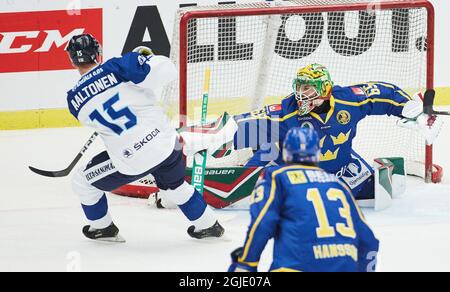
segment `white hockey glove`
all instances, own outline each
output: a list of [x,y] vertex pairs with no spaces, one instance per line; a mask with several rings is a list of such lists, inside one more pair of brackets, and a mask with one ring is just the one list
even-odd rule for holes
[[153,55],[153,51],[149,48],[144,46],[140,46],[136,48],[132,51],[135,53],[137,53],[144,56],[149,56]]
[[409,129],[417,131],[423,135],[428,145],[432,145],[437,138],[443,126],[443,122],[441,118],[434,116],[430,117],[423,112],[423,104],[422,93],[419,93],[413,96],[413,100],[409,101],[405,106],[402,113],[403,118],[397,122],[398,126]]
[[238,126],[233,117],[226,113],[213,124],[188,127],[179,130],[179,133],[183,139],[184,143],[183,151],[186,156],[191,156],[203,150],[206,150],[210,156],[224,145],[234,140],[234,136],[238,129]]

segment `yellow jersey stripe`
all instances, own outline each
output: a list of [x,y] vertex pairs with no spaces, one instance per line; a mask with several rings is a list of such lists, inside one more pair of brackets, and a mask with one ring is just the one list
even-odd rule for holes
[[249,262],[241,261],[239,258],[238,262],[246,265],[252,267],[256,267],[254,268],[258,267],[259,263],[260,262]]
[[335,106],[336,100],[333,95],[332,97],[331,95],[330,101],[330,105],[331,109],[330,110],[327,114],[326,120],[324,122],[320,115],[319,115],[313,112],[310,113],[311,116],[315,118],[323,124],[327,124],[333,115],[335,110]]
[[405,103],[398,103],[392,100],[386,99],[374,98],[376,99],[368,99],[362,102],[350,102],[336,99],[336,103],[352,106],[358,107],[370,103],[388,103],[398,107],[404,107],[405,105]]
[[302,272],[302,271],[289,268],[285,268],[284,267],[270,271],[273,272]]
[[400,93],[399,94],[406,98],[410,101],[413,99],[405,92],[401,90],[400,90],[396,92]]

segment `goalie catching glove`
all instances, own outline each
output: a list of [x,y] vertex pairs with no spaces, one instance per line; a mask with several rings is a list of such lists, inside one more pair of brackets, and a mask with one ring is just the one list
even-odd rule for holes
[[436,116],[429,116],[423,112],[423,97],[422,93],[418,93],[412,97],[414,98],[406,104],[403,110],[402,114],[403,118],[396,123],[401,127],[417,131],[423,135],[428,145],[432,145],[438,136],[441,130],[443,125],[443,120]]

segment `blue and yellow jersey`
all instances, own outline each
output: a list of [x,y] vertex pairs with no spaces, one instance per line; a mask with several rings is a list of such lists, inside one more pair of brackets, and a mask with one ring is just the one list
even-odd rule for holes
[[[334,86],[330,103],[330,109],[327,113],[321,114],[311,113],[305,116],[299,116],[297,102],[294,95],[289,96],[279,105],[268,106],[262,110],[234,117],[240,128],[236,134],[234,143],[236,149],[249,148],[260,150],[269,145],[281,145],[289,129],[296,127],[313,127],[318,133],[321,140],[322,153],[320,159],[320,167],[329,172],[336,173],[351,162],[353,140],[357,134],[358,123],[366,117],[376,115],[384,115],[401,117],[404,106],[411,99],[408,94],[396,86],[391,84],[378,82],[373,82],[347,87]],[[264,165],[270,161],[261,161],[260,165]]]
[[304,166],[281,166],[268,168],[263,175],[257,185],[251,199],[251,221],[242,256],[238,259],[240,264],[257,267],[262,253],[268,241],[274,237],[274,253],[271,271],[278,271],[329,272],[336,271],[359,272],[371,271],[375,269],[377,252],[380,244],[365,221],[363,215],[354,200],[349,189],[338,182],[334,175],[329,174],[319,168]]

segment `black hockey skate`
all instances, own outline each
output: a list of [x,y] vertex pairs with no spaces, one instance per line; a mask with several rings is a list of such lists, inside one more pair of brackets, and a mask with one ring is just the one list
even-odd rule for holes
[[113,222],[110,226],[104,229],[94,229],[90,227],[92,226],[85,226],[83,229],[83,234],[88,238],[92,240],[108,242],[125,243],[125,239],[121,237],[119,233],[119,229],[116,227],[114,223]]
[[193,238],[197,239],[214,238],[218,238],[222,237],[225,231],[223,227],[220,225],[218,221],[211,227],[206,229],[195,231],[195,226],[190,226],[187,232]]

